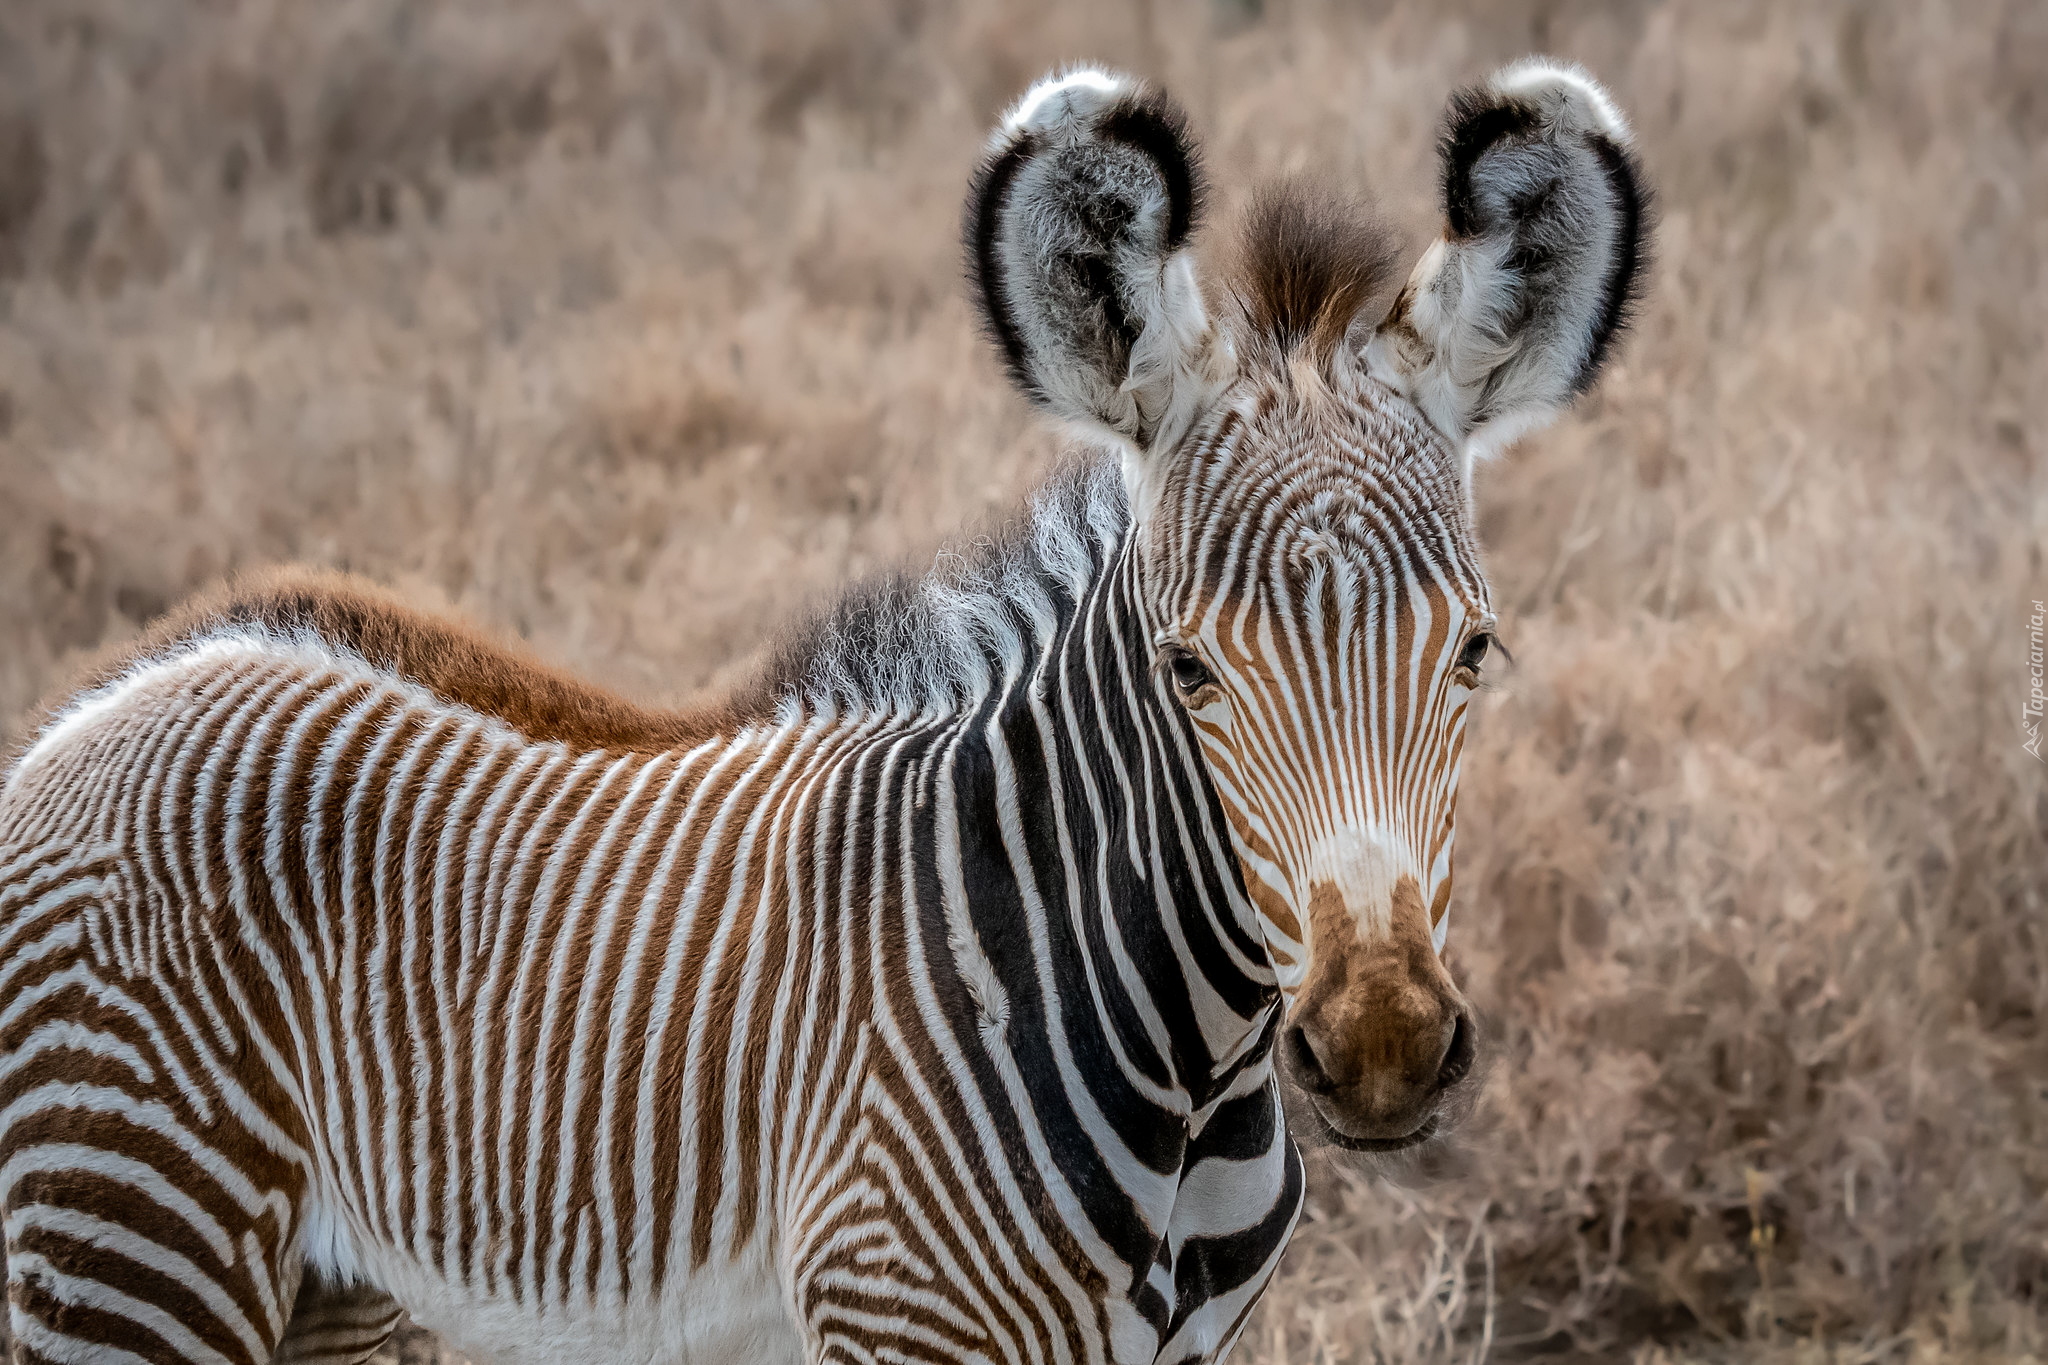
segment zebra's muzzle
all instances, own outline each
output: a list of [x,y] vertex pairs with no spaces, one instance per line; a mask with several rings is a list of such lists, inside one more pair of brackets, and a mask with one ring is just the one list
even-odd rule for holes
[[1425,1141],[1440,1131],[1444,1102],[1470,1077],[1477,1054],[1477,1026],[1436,953],[1418,885],[1405,876],[1394,888],[1386,935],[1366,941],[1333,887],[1318,886],[1310,901],[1315,935],[1309,970],[1278,1041],[1279,1066],[1298,1096],[1292,1110],[1305,1138],[1357,1151],[1395,1150]]

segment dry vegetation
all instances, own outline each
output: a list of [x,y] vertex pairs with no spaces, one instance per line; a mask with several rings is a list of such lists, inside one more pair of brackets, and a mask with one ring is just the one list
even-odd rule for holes
[[644,696],[675,695],[743,672],[779,614],[1019,497],[1053,455],[978,343],[956,282],[955,205],[991,114],[1054,59],[1093,54],[1164,79],[1195,111],[1227,201],[1259,174],[1314,167],[1375,195],[1418,245],[1431,226],[1432,127],[1448,87],[1532,47],[1574,56],[1611,81],[1634,117],[1664,208],[1653,299],[1617,370],[1575,417],[1484,472],[1482,526],[1519,669],[1483,706],[1468,758],[1455,957],[1497,1045],[1486,1103],[1461,1148],[1397,1184],[1331,1170],[1240,1356],[1259,1362],[1467,1361],[1480,1357],[2040,1358],[2048,1344],[2048,770],[2019,747],[2028,613],[2047,594],[2048,10],[2036,1],[1697,4],[1185,0],[1016,6],[919,0],[156,2],[13,0],[0,10],[0,716],[17,717],[77,659],[229,569],[287,559],[346,564],[528,635],[542,651]]

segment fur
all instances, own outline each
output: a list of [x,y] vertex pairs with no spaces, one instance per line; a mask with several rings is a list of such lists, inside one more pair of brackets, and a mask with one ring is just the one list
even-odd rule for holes
[[1234,284],[1237,302],[1244,321],[1243,353],[1277,366],[1300,354],[1320,369],[1338,355],[1353,325],[1389,284],[1398,265],[1394,237],[1366,211],[1309,182],[1287,182],[1267,188],[1256,197],[1243,221]]
[[[1640,271],[1641,196],[1613,106],[1582,76],[1532,63],[1455,102],[1445,144],[1447,226],[1382,329],[1385,384],[1356,365],[1349,338],[1387,276],[1388,248],[1363,215],[1297,187],[1258,200],[1234,297],[1249,364],[1208,320],[1190,259],[1201,181],[1184,118],[1159,94],[1095,69],[1061,74],[1027,93],[998,134],[969,208],[969,251],[991,330],[1033,400],[1122,447],[1055,476],[1020,524],[940,564],[851,594],[789,640],[750,690],[712,708],[642,708],[346,577],[294,574],[247,582],[186,610],[93,673],[0,786],[0,1171],[18,1341],[37,1360],[108,1346],[248,1364],[372,1348],[406,1304],[457,1342],[504,1360],[935,1358],[1213,1360],[1226,1353],[1284,1248],[1304,1192],[1272,1049],[1311,1096],[1300,1133],[1364,1151],[1426,1140],[1470,1074],[1472,1028],[1438,955],[1473,641],[1493,625],[1449,434],[1470,443],[1567,400],[1598,365]],[[1173,681],[1166,658],[1193,661],[1208,686]]]
[[1029,674],[1036,668],[1039,652],[1126,533],[1130,516],[1125,490],[1114,463],[1080,458],[1059,470],[1038,493],[1024,519],[942,557],[934,572],[919,578],[900,573],[881,576],[853,590],[787,635],[738,703],[739,714],[769,718],[799,706],[828,712],[940,713],[970,705],[1010,673]]
[[44,732],[150,662],[203,639],[255,635],[284,640],[311,638],[417,684],[441,699],[500,720],[530,740],[563,742],[573,748],[652,752],[693,745],[731,725],[732,714],[722,706],[680,711],[643,707],[547,664],[463,621],[415,608],[388,590],[352,574],[293,568],[243,576],[165,616],[143,637],[91,663],[62,693],[70,702],[44,706],[31,726],[31,736]]
[[965,229],[969,275],[987,327],[1021,391],[1054,414],[1115,442],[1140,449],[1169,445],[1187,428],[1196,407],[1215,390],[1224,368],[1185,247],[1200,215],[1204,189],[1199,160],[1184,114],[1164,95],[1126,77],[1083,67],[1048,78],[1025,94],[1002,123],[970,188]]
[[1626,125],[1603,90],[1576,67],[1532,59],[1505,68],[1485,84],[1453,95],[1440,144],[1445,235],[1424,254],[1366,353],[1371,372],[1410,399],[1472,458],[1486,455],[1551,420],[1595,379],[1643,286],[1650,201]]

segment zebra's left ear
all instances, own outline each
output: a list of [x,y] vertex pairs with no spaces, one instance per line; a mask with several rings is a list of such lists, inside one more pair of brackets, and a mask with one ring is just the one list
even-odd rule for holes
[[1629,129],[1607,93],[1580,69],[1534,57],[1502,69],[1485,84],[1453,95],[1440,144],[1446,231],[1425,253],[1364,353],[1369,371],[1409,397],[1471,459],[1491,454],[1526,432],[1546,424],[1593,384],[1639,294],[1647,258],[1649,193],[1633,154]]
[[970,276],[987,326],[1020,390],[1051,413],[1114,439],[1132,457],[1126,468],[1140,483],[1148,455],[1172,448],[1220,386],[1232,365],[1229,344],[1209,322],[1187,246],[1201,207],[1202,186],[1196,149],[1181,111],[1163,95],[1127,77],[1087,68],[1050,76],[1027,92],[998,128],[969,194],[965,227]]

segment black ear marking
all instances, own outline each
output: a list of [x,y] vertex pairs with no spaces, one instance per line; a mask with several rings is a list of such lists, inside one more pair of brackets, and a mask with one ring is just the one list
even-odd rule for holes
[[[999,243],[1010,192],[1019,174],[1036,157],[1058,151],[1042,133],[1019,129],[978,167],[970,183],[965,227],[970,286],[983,315],[984,328],[1002,353],[1008,373],[1031,398],[1044,399],[1044,389],[1032,372],[1030,357],[999,260]],[[1206,201],[1206,182],[1186,113],[1163,92],[1138,85],[1097,116],[1093,135],[1102,141],[1131,149],[1152,165],[1165,188],[1168,213],[1162,248],[1166,254],[1180,249],[1199,222]],[[1142,329],[1128,318],[1107,261],[1109,249],[1129,224],[1128,204],[1098,205],[1092,228],[1104,251],[1070,262],[1100,300],[1109,330],[1123,340],[1125,352]]]
[[1000,350],[1012,381],[1036,400],[1044,397],[1032,374],[1023,338],[1014,316],[996,253],[1001,217],[1011,186],[1022,169],[1039,150],[1037,137],[1025,133],[979,166],[970,183],[965,229],[968,245],[970,288],[980,308],[984,329]]
[[1099,128],[1102,138],[1134,149],[1154,164],[1167,188],[1169,207],[1168,225],[1163,244],[1167,253],[1180,249],[1199,220],[1206,197],[1206,186],[1199,156],[1184,111],[1161,92],[1142,87],[1105,115]]
[[1474,86],[1460,89],[1451,95],[1446,122],[1438,144],[1443,176],[1442,192],[1449,236],[1469,240],[1487,227],[1479,221],[1481,206],[1471,175],[1480,157],[1504,139],[1525,137],[1539,127],[1539,111],[1521,100],[1504,99],[1489,89]]
[[[1537,226],[1553,211],[1552,200],[1564,190],[1561,178],[1532,184],[1510,202],[1506,222],[1495,204],[1491,212],[1474,174],[1482,158],[1506,142],[1536,143],[1575,135],[1547,125],[1542,108],[1532,100],[1485,86],[1468,86],[1452,94],[1439,144],[1447,234],[1454,239],[1470,240],[1489,232],[1508,231],[1515,233],[1509,261],[1525,278],[1536,278],[1552,265],[1553,250]],[[1568,397],[1577,397],[1591,388],[1617,337],[1626,329],[1642,296],[1647,253],[1644,233],[1650,206],[1647,185],[1632,151],[1605,132],[1588,128],[1577,132],[1598,162],[1609,191],[1616,221],[1612,264],[1601,281],[1599,300],[1589,320],[1585,354],[1567,386]]]
[[1445,233],[1416,266],[1396,305],[1367,348],[1367,367],[1419,406],[1435,426],[1479,459],[1551,420],[1594,383],[1642,293],[1648,255],[1650,197],[1626,121],[1608,93],[1582,69],[1534,56],[1497,71],[1488,81],[1452,94],[1439,138]]
[[1646,291],[1649,256],[1647,233],[1654,206],[1651,191],[1632,152],[1608,138],[1596,135],[1590,139],[1609,181],[1619,215],[1614,261],[1602,288],[1602,298],[1585,358],[1572,383],[1570,391],[1575,398],[1588,390],[1597,377],[1616,338],[1629,327]]

